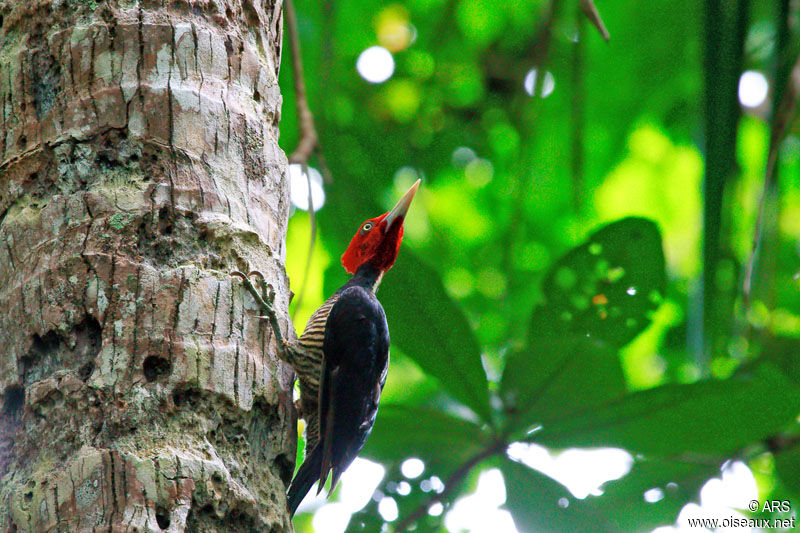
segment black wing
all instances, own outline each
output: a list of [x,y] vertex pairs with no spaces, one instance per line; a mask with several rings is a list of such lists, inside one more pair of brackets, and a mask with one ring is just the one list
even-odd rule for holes
[[385,381],[389,357],[389,338],[388,327],[383,309],[373,293],[359,286],[352,286],[343,291],[328,315],[323,346],[324,356],[320,384],[319,413],[321,463],[319,491],[333,469],[331,492],[335,487],[341,474],[356,457],[363,447],[372,428],[377,413],[379,398]]

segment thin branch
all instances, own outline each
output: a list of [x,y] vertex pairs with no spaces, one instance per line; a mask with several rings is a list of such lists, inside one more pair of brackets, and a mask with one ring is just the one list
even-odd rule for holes
[[736,145],[738,126],[742,112],[737,96],[737,87],[744,63],[744,47],[752,0],[705,0],[703,14],[704,52],[703,56],[705,165],[703,180],[703,224],[702,269],[698,294],[692,301],[689,328],[689,344],[701,376],[709,376],[711,356],[719,350],[721,333],[719,326],[730,312],[725,301],[718,298],[717,276],[723,250],[729,247],[730,231],[725,219],[729,214],[722,208],[731,182],[737,174]]
[[577,21],[577,40],[574,44],[571,68],[571,86],[572,92],[571,121],[571,157],[572,191],[573,209],[576,215],[580,215],[582,209],[583,197],[584,149],[585,119],[584,60],[585,45],[583,41],[585,34],[585,24],[582,18]]
[[743,284],[743,306],[745,314],[750,304],[755,266],[762,241],[764,240],[767,206],[776,186],[776,172],[779,148],[794,117],[797,107],[797,102],[800,97],[800,56],[798,56],[791,71],[784,90],[782,99],[776,110],[773,119],[764,183],[759,204],[759,210],[754,232],[750,255],[744,277]]
[[773,456],[790,449],[800,446],[800,436],[796,435],[777,434],[769,437],[763,442],[765,446]]
[[304,73],[296,11],[294,5],[294,0],[285,0],[285,6],[286,26],[291,46],[292,68],[295,93],[296,106],[300,136],[299,142],[289,158],[290,163],[306,164],[315,151],[319,150],[319,140],[314,121],[308,102],[306,87],[304,79]]
[[444,484],[444,489],[439,493],[433,492],[431,496],[408,515],[395,527],[395,533],[403,533],[412,525],[424,515],[433,504],[444,501],[458,486],[465,476],[478,464],[502,451],[507,447],[507,443],[503,439],[499,439],[486,448],[482,450],[463,464],[448,478]]
[[302,304],[308,283],[316,236],[317,229],[315,213],[312,194],[310,174],[306,163],[302,163],[302,171],[306,174],[308,189],[308,208],[311,228],[309,248],[304,269],[303,279],[297,298],[292,316],[293,322]]
[[[549,52],[549,47],[551,40],[552,31],[556,20],[560,14],[561,0],[551,0],[548,5],[544,10],[544,14],[542,20],[531,44],[529,55],[533,66],[544,72],[544,64],[546,63]],[[536,85],[531,92],[536,93]],[[536,77],[543,79],[544,75]]]
[[598,10],[593,0],[581,0],[579,2],[581,9],[585,15],[592,24],[599,32],[605,41],[608,42],[610,38],[610,34],[605,26]]
[[285,6],[286,26],[291,45],[292,67],[295,91],[296,106],[300,139],[295,149],[289,157],[289,162],[301,165],[302,171],[306,176],[308,187],[308,209],[311,226],[309,249],[305,264],[303,279],[292,316],[293,320],[301,306],[306,290],[316,237],[316,219],[313,205],[311,180],[308,165],[309,158],[316,152],[318,162],[324,181],[330,183],[331,175],[321,151],[318,135],[308,101],[305,81],[296,11],[293,0],[285,0]]

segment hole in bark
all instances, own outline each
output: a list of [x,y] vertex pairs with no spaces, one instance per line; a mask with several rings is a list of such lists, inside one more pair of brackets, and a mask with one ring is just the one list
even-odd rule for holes
[[25,493],[24,497],[26,501],[31,501],[33,498],[33,492],[29,491],[30,492]]
[[160,232],[165,235],[170,235],[173,231],[173,218],[168,207],[163,207],[159,210],[158,217],[158,227]]
[[255,102],[260,102],[261,100],[261,96],[258,90],[256,89],[254,89],[254,91],[253,98]]
[[156,511],[156,521],[158,525],[162,530],[168,528],[170,524],[170,520],[169,515],[166,509],[160,506],[157,506]]
[[88,381],[94,370],[94,362],[89,362],[81,367],[78,372],[80,379],[84,382]]
[[33,334],[33,345],[31,349],[31,355],[44,356],[58,350],[61,341],[55,331],[49,331],[42,337],[37,334]]
[[188,388],[176,390],[173,394],[173,402],[176,407],[179,407],[186,404],[193,406],[200,400],[200,391],[192,386]]
[[277,466],[279,470],[281,479],[286,483],[287,483],[291,480],[295,465],[295,458],[291,457],[286,454],[281,454],[276,456],[274,461]]
[[227,9],[226,7],[226,18],[230,21],[234,20],[233,19],[233,15],[232,11],[229,6]]
[[143,372],[144,376],[149,383],[161,377],[169,375],[171,371],[171,363],[165,358],[154,356],[148,356],[143,363]]
[[22,135],[23,136],[20,136],[17,143],[18,147],[22,148],[22,147],[26,146],[27,142],[27,140],[26,136]]
[[87,316],[79,323],[72,327],[68,333],[61,333],[51,330],[42,335],[33,334],[31,349],[21,358],[23,385],[29,384],[52,375],[61,370],[71,370],[75,372],[85,381],[84,373],[88,371],[87,380],[94,368],[94,359],[99,352],[102,344],[102,329],[98,321],[93,317]]
[[3,413],[11,418],[16,419],[23,407],[25,395],[23,386],[13,385],[6,389],[3,405]]

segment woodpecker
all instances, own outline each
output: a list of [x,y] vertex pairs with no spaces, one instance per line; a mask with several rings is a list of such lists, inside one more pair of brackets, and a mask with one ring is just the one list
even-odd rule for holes
[[278,340],[280,357],[294,368],[300,384],[300,402],[298,414],[306,420],[306,458],[289,486],[286,499],[291,516],[315,482],[319,482],[317,494],[321,491],[327,479],[331,477],[330,495],[335,488],[341,475],[361,451],[373,426],[388,368],[390,339],[385,313],[375,294],[383,276],[394,264],[402,241],[404,220],[420,183],[418,179],[390,212],[362,222],[341,259],[343,267],[353,277],[312,314],[303,333],[296,342],[287,342],[281,337],[275,312],[265,289],[260,295],[243,273],[236,272],[264,312],[262,318],[270,322]]

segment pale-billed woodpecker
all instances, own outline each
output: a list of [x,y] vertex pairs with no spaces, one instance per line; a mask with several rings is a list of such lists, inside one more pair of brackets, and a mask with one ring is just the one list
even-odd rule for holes
[[315,482],[319,481],[318,494],[331,474],[330,494],[334,490],[341,475],[361,451],[373,427],[388,368],[390,338],[384,311],[375,294],[383,276],[395,263],[403,235],[403,221],[421,181],[417,180],[391,211],[362,223],[341,259],[345,270],[354,276],[332,295],[310,318],[303,333],[296,342],[285,342],[280,332],[276,315],[265,287],[260,295],[243,273],[235,272],[256,300],[272,327],[279,345],[279,356],[294,368],[299,380],[300,396],[299,416],[306,420],[306,457],[288,489],[287,498],[290,515],[294,515],[298,506]]

